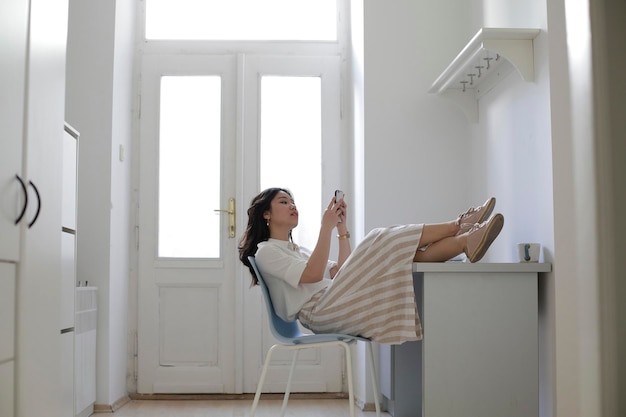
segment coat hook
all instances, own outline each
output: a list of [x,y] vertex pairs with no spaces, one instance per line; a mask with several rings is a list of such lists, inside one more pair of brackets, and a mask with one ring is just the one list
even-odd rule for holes
[[478,69],[478,78],[480,78],[482,74],[482,69],[485,67],[478,65],[480,66],[475,66],[476,69]]
[[476,75],[475,73],[471,73],[466,75],[469,77],[470,77],[470,83],[469,81],[470,86],[474,84],[474,78]]
[[469,82],[467,81],[461,81],[459,82],[463,85],[462,92],[465,92],[466,90],[466,84]]
[[487,63],[486,69],[489,70],[490,68],[490,61],[494,59],[493,58],[487,57],[482,59],[488,62]]

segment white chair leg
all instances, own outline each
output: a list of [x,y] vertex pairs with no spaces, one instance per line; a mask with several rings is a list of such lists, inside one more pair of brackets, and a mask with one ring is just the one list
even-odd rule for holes
[[252,407],[250,413],[250,417],[254,417],[257,406],[261,395],[262,389],[268,368],[274,348],[276,348],[276,345],[270,348],[267,353],[265,361],[255,395]]
[[287,384],[284,396],[281,410],[280,417],[283,417],[285,413],[288,401],[290,394],[290,390],[295,367],[300,350],[301,349],[296,349],[293,356]]
[[371,342],[366,342],[366,344],[368,359],[369,369],[372,381],[372,387],[373,391],[377,417],[381,416],[380,404],[379,399],[379,395],[378,382],[375,371],[373,351]]
[[346,353],[346,363],[348,383],[349,396],[350,416],[355,417],[355,411],[353,383],[353,379],[351,355],[350,347],[347,342],[340,343],[344,346]]

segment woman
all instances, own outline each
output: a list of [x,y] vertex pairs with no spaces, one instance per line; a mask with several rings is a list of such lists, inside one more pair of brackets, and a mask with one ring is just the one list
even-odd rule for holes
[[[422,338],[422,328],[416,309],[412,271],[412,262],[442,262],[464,253],[472,263],[480,260],[501,230],[505,219],[499,213],[487,220],[495,205],[495,198],[488,199],[482,206],[471,208],[454,220],[436,224],[413,224],[374,229],[356,247],[352,253],[347,226],[347,205],[343,198],[338,201],[333,197],[324,211],[316,247],[311,251],[293,244],[291,232],[298,224],[298,212],[292,195],[287,189],[269,187],[254,198],[248,210],[248,225],[239,245],[240,259],[251,271],[254,285],[259,283],[247,257],[253,255],[269,290],[275,310],[280,317],[290,321],[297,318],[304,326],[317,333],[342,333],[363,336],[380,343],[397,344]],[[329,261],[331,241],[336,227],[339,246],[337,262]]]

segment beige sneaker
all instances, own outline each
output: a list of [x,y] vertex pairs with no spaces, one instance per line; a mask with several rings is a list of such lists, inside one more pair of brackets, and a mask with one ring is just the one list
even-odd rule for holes
[[463,234],[469,230],[475,224],[484,222],[489,216],[492,212],[495,206],[496,200],[494,197],[490,197],[483,205],[476,207],[470,207],[466,212],[462,213],[458,216],[457,223],[459,225],[460,229],[457,235]]
[[502,214],[498,213],[487,221],[474,225],[468,233],[465,253],[470,262],[474,263],[478,261],[483,257],[490,246],[500,233],[504,223],[504,218]]

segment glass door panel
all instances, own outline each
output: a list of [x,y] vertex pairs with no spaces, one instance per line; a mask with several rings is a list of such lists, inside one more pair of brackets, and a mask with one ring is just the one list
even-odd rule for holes
[[158,257],[163,258],[220,258],[220,216],[212,211],[220,206],[221,166],[220,162],[221,112],[221,76],[162,76],[161,81],[159,143],[159,197],[158,228]]
[[314,248],[319,232],[319,208],[322,204],[321,195],[322,163],[321,158],[322,147],[321,120],[321,77],[262,76],[260,89],[261,93],[260,130],[261,141],[260,152],[260,179],[261,189],[272,187],[281,187],[289,189],[293,194],[301,215],[298,227],[293,230],[293,240],[304,247]]

